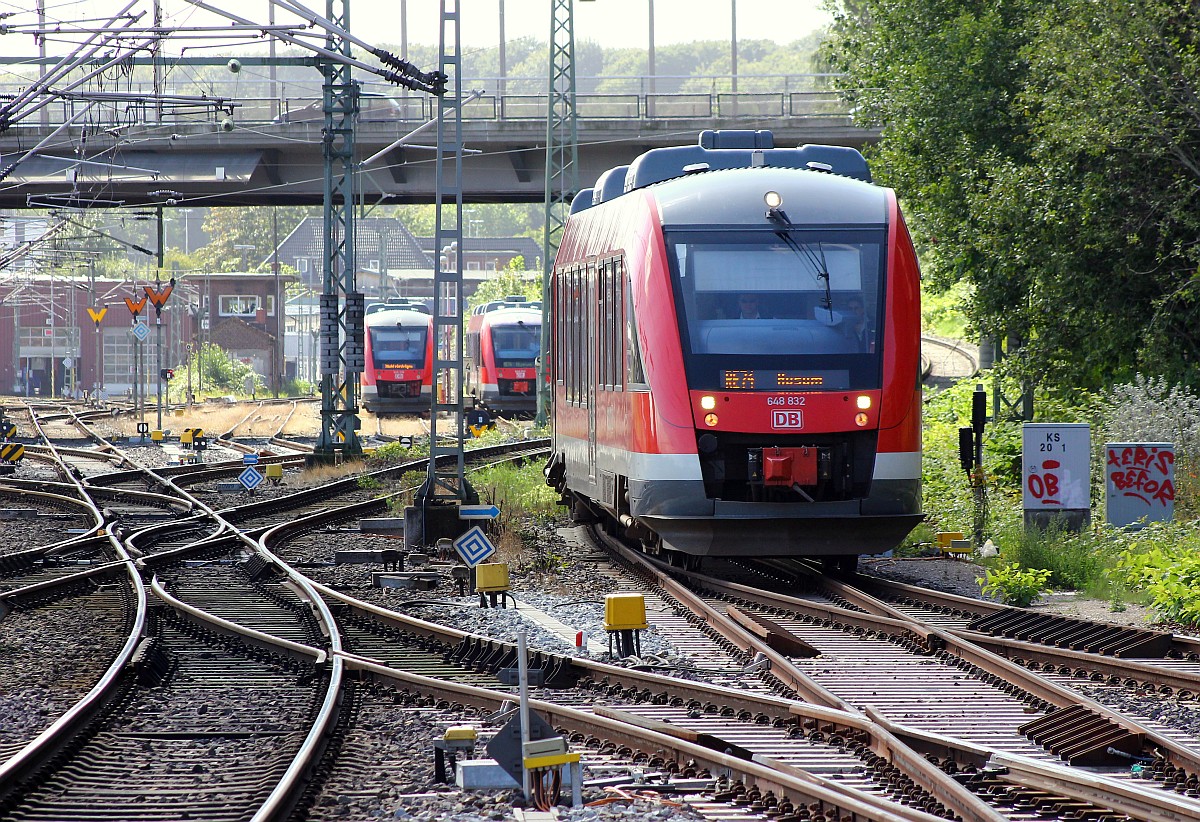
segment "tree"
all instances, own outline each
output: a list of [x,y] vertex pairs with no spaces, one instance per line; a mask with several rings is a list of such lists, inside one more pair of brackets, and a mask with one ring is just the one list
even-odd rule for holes
[[531,279],[526,274],[524,256],[518,255],[509,261],[505,268],[490,279],[480,284],[470,301],[472,307],[494,300],[503,299],[508,296],[521,295],[532,301],[541,300],[541,281],[540,276]]
[[1076,0],[973,2],[942,0],[856,0],[853,11],[841,10],[827,51],[832,64],[846,72],[845,93],[854,101],[859,120],[881,126],[882,140],[871,156],[877,179],[897,188],[914,231],[929,285],[940,290],[964,280],[971,285],[967,312],[976,328],[998,336],[1013,334],[1024,343],[1009,365],[1052,386],[1097,387],[1141,369],[1187,379],[1200,362],[1200,336],[1194,331],[1200,308],[1196,267],[1198,146],[1200,142],[1195,46],[1200,22],[1164,0]]
[[[275,246],[275,220],[278,219],[278,239],[281,243],[304,217],[315,214],[319,216],[319,209],[306,207],[258,206],[233,208],[210,208],[204,220],[203,229],[211,238],[210,242],[191,255],[199,267],[212,271],[259,270]],[[253,246],[252,250],[235,246]]]

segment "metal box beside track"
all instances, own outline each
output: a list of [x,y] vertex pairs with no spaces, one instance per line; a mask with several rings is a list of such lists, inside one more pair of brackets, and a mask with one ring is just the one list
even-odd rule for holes
[[642,630],[648,629],[644,596],[640,594],[627,593],[607,594],[605,600],[605,617],[604,630],[609,631]]
[[483,563],[476,566],[476,592],[492,592],[507,591],[509,587],[509,568],[507,563]]

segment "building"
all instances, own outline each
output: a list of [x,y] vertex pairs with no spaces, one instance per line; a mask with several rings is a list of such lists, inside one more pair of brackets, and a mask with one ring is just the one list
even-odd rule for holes
[[[188,360],[190,351],[199,343],[214,342],[265,377],[268,387],[275,387],[271,375],[287,373],[280,342],[281,320],[275,313],[284,285],[292,278],[260,273],[189,274],[174,281],[90,279],[34,275],[0,282],[0,353],[0,376],[0,390],[24,396],[73,394],[101,390],[109,396],[131,394],[136,383],[145,386],[145,394],[156,394],[159,368],[172,368]],[[161,310],[155,309],[153,295],[161,301]]]
[[[543,254],[542,246],[529,237],[464,237],[462,255],[464,272],[487,272],[504,270],[512,260],[519,256],[524,260],[524,270],[540,271]],[[434,237],[422,237],[418,239],[421,250],[432,258],[434,254]]]
[[[416,239],[400,221],[393,218],[369,217],[355,219],[356,233],[355,252],[359,269],[355,272],[357,289],[370,297],[406,296],[405,283],[412,279],[428,279],[433,269],[433,259],[421,249]],[[317,291],[322,290],[324,271],[324,239],[322,218],[305,217],[279,245],[277,253],[280,264],[294,267],[300,282]],[[276,257],[274,253],[263,261],[262,266],[269,269]]]

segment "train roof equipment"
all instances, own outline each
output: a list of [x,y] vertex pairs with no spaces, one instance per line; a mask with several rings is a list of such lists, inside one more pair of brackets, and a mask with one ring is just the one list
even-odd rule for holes
[[424,302],[415,298],[399,297],[391,297],[383,302],[374,302],[368,305],[366,311],[367,315],[387,310],[407,310],[425,314],[432,314],[429,306]]
[[700,133],[697,145],[656,148],[643,153],[627,166],[619,166],[602,173],[592,188],[581,190],[572,203],[570,213],[574,214],[638,189],[669,180],[709,171],[754,167],[800,169],[852,178],[870,183],[872,179],[868,165],[862,154],[852,147],[807,144],[794,148],[775,148],[773,133],[768,130],[705,130]]

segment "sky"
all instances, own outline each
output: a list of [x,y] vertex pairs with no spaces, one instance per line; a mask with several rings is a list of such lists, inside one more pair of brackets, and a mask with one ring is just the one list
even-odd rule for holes
[[[765,39],[783,43],[794,41],[829,23],[830,16],[821,9],[822,0],[653,0],[656,45],[703,40],[727,40],[731,37],[732,7],[736,7],[738,40]],[[369,43],[401,44],[401,5],[407,5],[408,43],[437,44],[440,0],[349,0],[350,32]],[[606,47],[643,47],[648,44],[649,0],[574,0],[576,40],[593,40]],[[464,48],[495,47],[499,41],[499,0],[460,0],[461,34]],[[504,0],[506,41],[528,36],[546,41],[550,33],[550,0]],[[113,14],[132,0],[43,0],[48,21],[68,23]],[[202,0],[208,4],[261,24],[268,22],[268,0]],[[195,24],[215,19],[183,0],[161,0],[165,24]],[[35,0],[0,0],[0,13],[18,12],[3,22],[15,27],[36,23]],[[0,34],[0,56],[37,54],[32,36],[18,31]],[[151,21],[152,0],[133,0],[134,8],[147,10],[143,25]],[[324,17],[326,0],[298,0]],[[296,18],[277,10],[276,23],[293,22]],[[65,45],[49,46],[51,55],[65,53]]]

